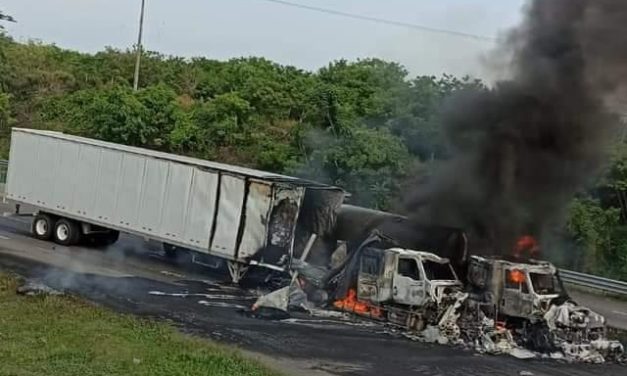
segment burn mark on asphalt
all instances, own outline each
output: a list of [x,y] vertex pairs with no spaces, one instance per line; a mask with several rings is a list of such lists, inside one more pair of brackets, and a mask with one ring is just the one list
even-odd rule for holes
[[[117,311],[171,322],[183,332],[239,346],[245,349],[275,357],[283,357],[316,365],[309,369],[317,367],[335,375],[371,375],[392,374],[399,375],[432,374],[426,370],[436,370],[443,375],[459,374],[463,370],[463,375],[492,375],[517,374],[519,370],[528,370],[537,375],[567,374],[571,376],[592,375],[602,373],[606,376],[624,375],[624,367],[613,365],[572,365],[520,360],[496,356],[477,356],[467,351],[435,345],[412,342],[402,338],[382,335],[378,330],[345,325],[321,325],[315,328],[276,321],[254,319],[237,313],[238,308],[217,304],[207,305],[199,304],[199,299],[178,299],[174,305],[168,297],[148,295],[148,291],[161,291],[167,293],[181,293],[181,286],[155,280],[133,277],[118,278],[76,273],[51,267],[35,261],[2,254],[0,258],[0,269],[11,271],[28,278],[41,278],[47,276],[63,275],[76,283],[65,291]],[[220,283],[208,280],[185,283],[187,292],[203,294],[207,288],[219,288]],[[56,290],[62,287],[63,278],[50,277],[42,281]],[[233,299],[223,303],[246,306],[250,291],[241,291],[243,300]],[[334,364],[356,364],[365,368],[358,370],[348,367],[326,367]],[[227,294],[237,294],[235,286],[223,286],[230,290]]]

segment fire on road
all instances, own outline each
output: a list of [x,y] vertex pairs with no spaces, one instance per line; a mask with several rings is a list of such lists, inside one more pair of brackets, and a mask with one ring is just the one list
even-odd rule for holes
[[[162,319],[172,320],[183,330],[216,340],[238,345],[244,349],[280,360],[279,364],[291,364],[303,370],[301,374],[370,375],[386,374],[413,375],[458,374],[462,369],[464,375],[488,375],[517,374],[521,371],[529,371],[536,375],[549,375],[566,372],[572,375],[590,375],[602,372],[608,375],[622,375],[625,368],[615,365],[572,365],[531,361],[522,361],[512,358],[488,356],[475,356],[472,352],[446,347],[412,342],[396,333],[385,333],[385,328],[369,323],[361,325],[353,320],[347,323],[340,317],[315,318],[307,315],[284,321],[271,321],[254,319],[239,313],[241,307],[249,307],[257,296],[254,290],[244,290],[223,284],[217,276],[207,275],[207,270],[189,270],[183,265],[174,265],[145,248],[142,239],[124,237],[117,246],[104,252],[99,250],[61,247],[34,240],[27,236],[26,218],[1,218],[0,229],[11,239],[0,242],[0,267],[29,277],[40,278],[53,287],[67,290],[116,310]],[[170,296],[150,295],[149,291],[159,291],[168,294],[203,294],[203,296]]]

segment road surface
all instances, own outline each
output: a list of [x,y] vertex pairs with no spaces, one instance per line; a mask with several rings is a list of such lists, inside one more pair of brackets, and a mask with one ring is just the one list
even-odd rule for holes
[[[578,376],[602,374],[606,376],[627,374],[627,367],[613,364],[599,365],[572,365],[550,361],[525,361],[506,356],[481,355],[462,349],[414,342],[396,335],[377,325],[352,321],[346,322],[335,319],[303,317],[274,321],[249,317],[241,311],[255,301],[256,291],[244,289],[224,283],[224,276],[191,265],[185,260],[174,262],[165,258],[138,238],[124,235],[115,246],[105,250],[76,247],[69,248],[33,239],[28,235],[29,217],[1,217],[0,222],[0,269],[11,271],[26,277],[38,278],[54,288],[63,289],[120,312],[170,321],[183,331],[225,343],[235,345],[272,366],[293,375],[466,375],[518,375],[524,370],[536,375],[551,375]],[[615,320],[623,326],[627,318],[618,313]],[[624,304],[610,308],[619,312],[625,309]]]

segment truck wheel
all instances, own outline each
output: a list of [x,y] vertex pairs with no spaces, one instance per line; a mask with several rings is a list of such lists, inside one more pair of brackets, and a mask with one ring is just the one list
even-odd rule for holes
[[55,222],[52,217],[46,214],[42,214],[40,213],[35,216],[32,222],[31,231],[34,237],[40,240],[50,240],[55,226]]
[[55,242],[61,245],[68,246],[77,244],[80,240],[81,234],[79,225],[75,222],[66,218],[62,218],[57,221],[54,230],[53,237]]

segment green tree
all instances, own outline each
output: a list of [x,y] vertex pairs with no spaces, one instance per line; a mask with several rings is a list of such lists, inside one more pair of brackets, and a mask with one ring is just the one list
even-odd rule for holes
[[6,53],[6,48],[12,44],[12,40],[7,36],[0,29],[0,90],[8,90],[7,83],[7,77],[9,76],[11,67],[8,63]]
[[159,85],[150,86],[140,90],[135,95],[144,108],[143,115],[143,120],[148,130],[147,146],[167,151],[172,148],[171,141],[171,134],[173,130],[187,127],[190,120],[190,115],[183,110],[181,105],[177,100],[177,96],[176,92],[165,84],[157,84]]
[[68,98],[68,105],[75,108],[71,110],[68,126],[75,129],[79,134],[119,143],[136,146],[148,145],[155,134],[154,130],[148,128],[145,120],[146,110],[137,97],[128,87],[115,87],[107,90],[89,90],[80,91]]
[[306,132],[304,142],[307,146],[306,155],[290,167],[290,172],[312,179],[344,187],[353,194],[353,203],[384,209],[389,207],[391,199],[399,187],[400,179],[404,176],[409,159],[409,155],[405,147],[399,139],[384,130],[378,130],[359,127],[347,134],[339,137],[335,137],[327,132]]
[[0,132],[4,133],[8,131],[12,118],[11,118],[10,95],[0,91]]
[[322,82],[333,87],[340,104],[349,114],[358,119],[375,122],[394,115],[397,97],[408,91],[409,85],[406,80],[407,72],[400,64],[388,62],[378,59],[364,59],[353,63],[343,60],[336,61],[321,69],[318,74]]
[[93,89],[80,91],[59,100],[54,100],[49,103],[46,111],[48,118],[67,122],[68,129],[76,133],[109,141],[114,142],[163,150],[169,150],[172,132],[176,129],[184,129],[188,127],[189,117],[180,107],[176,100],[176,95],[174,91],[163,85],[156,85],[141,90],[136,93],[126,86],[115,86],[110,88],[97,90]]
[[10,99],[10,95],[5,93],[0,90],[0,158],[4,159],[8,159],[9,149],[9,138],[10,128],[14,121],[12,117],[12,113]]
[[456,92],[466,90],[482,90],[486,88],[480,80],[465,77],[461,79],[449,75],[445,75],[439,78],[432,76],[420,76],[410,81],[410,89],[399,100],[398,109],[395,116],[386,123],[386,127],[390,129],[392,133],[402,138],[411,153],[422,160],[439,159],[446,156],[446,145],[444,141],[441,118],[442,104]]
[[578,198],[573,201],[570,206],[567,228],[579,250],[578,254],[573,265],[576,269],[591,273],[613,276],[619,275],[627,270],[627,255],[624,251],[627,244],[625,236],[619,236],[622,232],[619,223],[619,209],[613,208],[608,209],[601,207],[599,201],[589,198]]
[[[595,182],[588,193],[591,198],[586,200],[579,199],[574,202],[569,223],[570,236],[577,241],[579,253],[577,268],[604,275],[614,278],[621,278],[627,280],[627,144],[619,139],[611,148],[611,157],[606,170],[601,179]],[[578,224],[573,228],[572,223]]]

